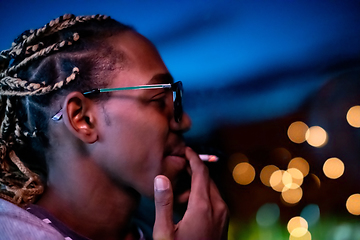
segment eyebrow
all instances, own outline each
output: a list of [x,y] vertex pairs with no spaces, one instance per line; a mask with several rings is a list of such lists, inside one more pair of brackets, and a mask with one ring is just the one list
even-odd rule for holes
[[162,83],[166,84],[171,83],[175,82],[174,81],[174,79],[170,73],[160,73],[162,74],[157,74],[153,76],[147,84]]

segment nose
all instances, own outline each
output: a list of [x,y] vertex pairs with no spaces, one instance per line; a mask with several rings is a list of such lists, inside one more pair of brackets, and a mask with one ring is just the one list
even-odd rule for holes
[[184,112],[180,121],[178,122],[176,122],[174,117],[171,118],[170,122],[170,126],[171,130],[179,132],[184,132],[188,131],[191,127],[191,119],[189,115],[185,112]]

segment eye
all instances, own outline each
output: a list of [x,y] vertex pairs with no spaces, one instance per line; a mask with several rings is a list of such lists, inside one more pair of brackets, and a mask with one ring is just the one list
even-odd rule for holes
[[156,104],[158,108],[162,110],[166,108],[168,96],[165,91],[161,93],[157,94],[151,98],[149,102],[153,104]]

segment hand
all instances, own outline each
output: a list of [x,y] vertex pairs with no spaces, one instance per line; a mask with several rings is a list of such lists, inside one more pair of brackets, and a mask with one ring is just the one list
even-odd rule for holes
[[153,233],[154,240],[221,240],[227,239],[228,212],[227,207],[220,195],[215,183],[210,179],[207,168],[197,155],[191,148],[186,148],[186,157],[189,161],[190,165],[191,183],[191,189],[189,197],[188,206],[183,218],[178,224],[174,225],[172,218],[173,214],[173,195],[170,180],[162,175],[157,176],[154,181],[155,189],[154,193],[155,197],[156,216]]

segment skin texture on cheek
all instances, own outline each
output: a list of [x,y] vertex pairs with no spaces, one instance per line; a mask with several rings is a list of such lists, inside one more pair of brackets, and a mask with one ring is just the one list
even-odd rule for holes
[[111,122],[110,118],[107,112],[104,104],[101,104],[101,108],[103,116],[104,122],[105,122],[107,126],[111,126],[112,125]]
[[[103,113],[103,129],[104,135],[102,141],[103,150],[97,159],[101,159],[99,163],[110,176],[120,184],[126,185],[145,195],[153,195],[153,180],[155,176],[164,172],[164,163],[163,159],[165,148],[169,133],[167,119],[150,108],[145,112],[136,101],[121,101],[121,106],[114,100],[110,100],[106,106],[100,109]],[[153,112],[148,116],[150,109]]]

